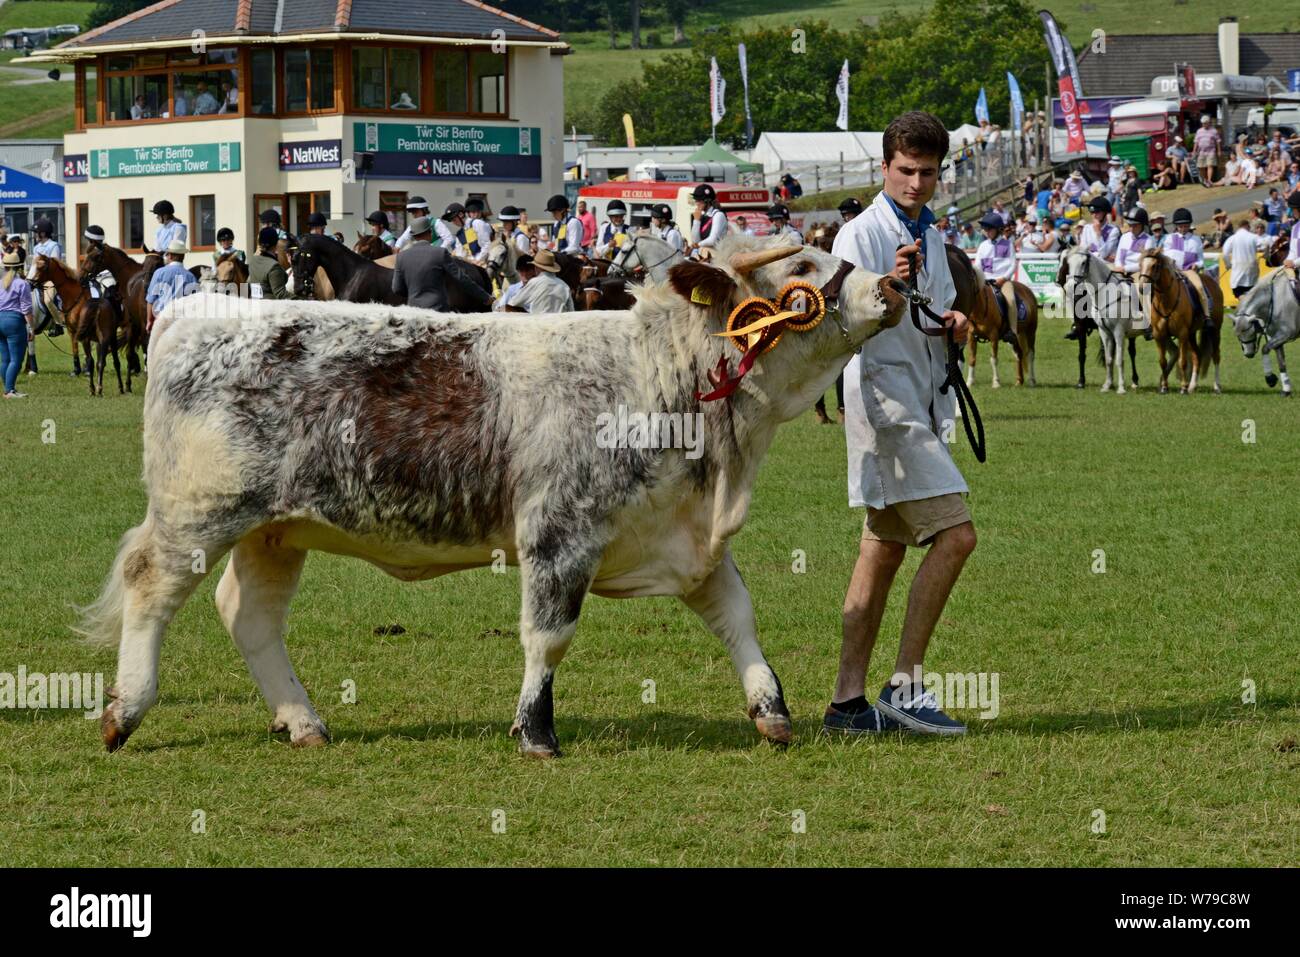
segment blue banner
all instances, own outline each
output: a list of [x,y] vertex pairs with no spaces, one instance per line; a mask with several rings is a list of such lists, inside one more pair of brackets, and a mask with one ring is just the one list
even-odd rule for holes
[[373,167],[366,175],[372,178],[409,179],[414,178],[530,182],[540,182],[542,178],[542,157],[538,155],[507,155],[445,156],[414,153],[382,152],[375,152]]
[[306,169],[337,168],[341,166],[341,153],[342,143],[340,139],[282,142],[278,143],[279,169],[283,171]]
[[1021,128],[1024,111],[1024,106],[1021,91],[1017,81],[1009,70],[1007,76],[1010,95],[1011,113],[1011,126],[1014,131]]
[[1287,73],[1288,77],[1288,89],[1292,92],[1300,92],[1300,69],[1288,69]]
[[48,183],[37,177],[16,169],[0,165],[0,204],[24,204],[59,205],[64,203],[64,187],[58,183]]
[[63,178],[65,182],[86,182],[89,177],[89,163],[87,154],[65,154],[64,161]]
[[981,87],[975,107],[975,115],[977,123],[989,121],[989,114],[985,89]]

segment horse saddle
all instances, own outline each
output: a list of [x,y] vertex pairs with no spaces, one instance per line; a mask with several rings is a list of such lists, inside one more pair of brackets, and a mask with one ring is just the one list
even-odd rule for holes
[[1205,324],[1212,321],[1211,312],[1206,293],[1199,289],[1183,271],[1179,271],[1178,274],[1193,305],[1193,320],[1199,317]]
[[1011,322],[1009,304],[1006,297],[1000,289],[994,287],[993,292],[998,305],[1002,320],[999,338],[1003,341],[1016,343],[1016,329],[1027,320],[1027,306],[1019,296],[1015,296],[1016,312],[1015,325]]

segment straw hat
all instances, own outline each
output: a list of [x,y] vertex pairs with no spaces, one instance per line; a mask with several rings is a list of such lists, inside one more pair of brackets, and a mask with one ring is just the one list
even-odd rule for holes
[[538,252],[534,258],[534,264],[537,269],[552,273],[557,273],[561,270],[556,261],[554,253],[548,249],[543,249]]
[[10,251],[4,253],[0,260],[0,265],[7,267],[19,267],[22,263],[22,258],[17,251]]
[[165,251],[169,254],[183,255],[187,254],[189,250],[184,241],[178,239],[174,239],[169,242]]

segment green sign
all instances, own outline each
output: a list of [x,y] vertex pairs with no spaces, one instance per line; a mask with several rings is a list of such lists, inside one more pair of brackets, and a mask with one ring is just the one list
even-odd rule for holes
[[540,154],[540,127],[500,127],[445,123],[426,123],[412,124],[398,123],[356,122],[354,126],[354,149],[358,151],[389,153],[446,154],[471,157],[482,156],[532,156]]
[[1062,292],[1056,282],[1061,260],[1058,254],[1023,254],[1018,257],[1019,271],[1015,278],[1029,287],[1034,292],[1039,304],[1059,301]]
[[93,179],[120,177],[187,174],[239,171],[241,155],[239,142],[216,143],[91,150],[90,154],[89,173]]

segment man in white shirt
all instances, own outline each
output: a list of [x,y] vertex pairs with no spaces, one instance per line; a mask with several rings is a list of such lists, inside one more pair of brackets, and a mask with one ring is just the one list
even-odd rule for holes
[[509,305],[510,311],[526,311],[533,314],[546,315],[575,311],[570,287],[558,278],[559,266],[552,251],[547,248],[539,251],[533,261],[537,274],[531,278],[515,296]]
[[197,83],[194,101],[194,115],[207,115],[216,113],[220,104],[217,99],[209,90],[205,81],[201,80]]
[[1250,228],[1248,219],[1243,218],[1239,223],[1237,229],[1222,247],[1222,254],[1229,267],[1229,281],[1235,296],[1239,299],[1258,282],[1260,273],[1256,240]]
[[[875,337],[850,360],[845,372],[846,437],[848,446],[850,506],[868,506],[859,553],[843,609],[843,641],[835,690],[824,718],[824,729],[865,734],[902,727],[926,733],[959,734],[965,727],[944,714],[917,683],[930,637],[966,560],[975,547],[975,531],[962,494],[968,489],[941,434],[954,427],[955,390],[939,391],[947,376],[945,338],[925,336],[906,319]],[[918,285],[959,342],[966,334],[966,317],[950,310],[956,294],[943,245],[927,206],[936,188],[950,139],[940,120],[929,113],[911,112],[892,120],[882,136],[884,187],[864,212],[840,229],[832,253],[853,264]],[[893,582],[909,547],[930,547],[912,582],[894,674],[873,707],[864,696],[867,669]]]
[[151,117],[146,105],[145,96],[142,94],[136,96],[130,111],[132,120],[140,120]]
[[691,224],[691,251],[693,256],[704,250],[710,250],[717,245],[730,229],[725,213],[716,204],[716,191],[712,185],[704,183],[696,186],[693,191],[692,196],[695,202],[696,212]]
[[[569,202],[563,194],[555,194],[547,200],[546,211],[551,214],[553,221],[550,228],[550,243],[553,251],[579,257],[583,257],[584,232],[581,220],[576,216],[571,215]],[[538,269],[542,268],[539,262]]]

